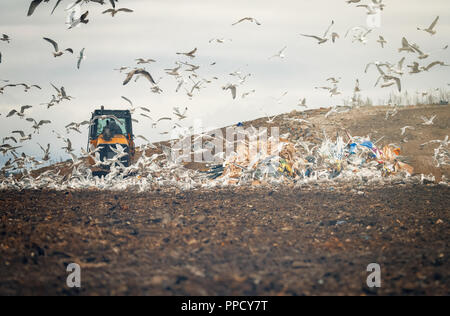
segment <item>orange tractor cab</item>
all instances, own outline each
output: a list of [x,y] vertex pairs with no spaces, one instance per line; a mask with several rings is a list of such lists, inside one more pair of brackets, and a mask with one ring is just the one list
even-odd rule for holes
[[[135,145],[133,139],[134,138],[133,134],[131,113],[127,110],[105,110],[103,106],[100,110],[96,110],[92,113],[91,124],[89,132],[88,151],[92,151],[101,148],[98,151],[99,157],[102,162],[116,157],[117,145],[121,145],[127,155],[124,155],[119,161],[126,167],[130,166],[135,154]],[[93,158],[88,158],[91,165],[96,164]],[[102,170],[109,169],[105,167],[101,167]]]

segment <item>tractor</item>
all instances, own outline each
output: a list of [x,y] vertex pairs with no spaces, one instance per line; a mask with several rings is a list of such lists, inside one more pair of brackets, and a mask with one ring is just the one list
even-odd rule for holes
[[[106,161],[114,158],[117,154],[116,151],[120,144],[126,154],[120,158],[120,163],[127,168],[132,162],[135,155],[135,146],[133,138],[132,119],[131,114],[129,110],[105,110],[103,105],[100,110],[95,110],[92,114],[89,132],[88,147],[88,152],[97,152],[96,158],[101,161]],[[93,173],[102,173],[107,172],[109,168],[106,164],[99,167],[94,167],[95,163],[94,159],[90,156],[89,162],[92,167]]]

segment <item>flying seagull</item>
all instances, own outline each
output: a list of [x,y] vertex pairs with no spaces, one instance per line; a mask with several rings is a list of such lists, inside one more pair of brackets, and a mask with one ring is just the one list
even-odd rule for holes
[[[334,20],[333,20],[330,25],[327,29],[322,37],[313,35],[299,34],[302,36],[316,39],[318,42],[318,44],[322,44],[327,42],[328,40],[327,36],[331,28],[334,24]],[[337,33],[333,33],[332,38],[333,42],[335,42],[335,39],[340,36],[338,36]]]
[[129,81],[134,77],[132,76],[139,75],[143,76],[146,78],[154,85],[156,85],[156,83],[149,72],[142,68],[137,68],[139,69],[135,69],[128,73],[126,78],[122,85],[125,85],[129,83]]
[[195,58],[197,56],[193,55],[197,52],[197,48],[195,48],[189,52],[185,53],[182,53],[178,52],[175,54],[179,55],[183,55],[187,56],[191,58]]
[[77,64],[77,69],[80,69],[80,67],[82,60],[86,58],[84,54],[85,48],[83,48],[80,52]]
[[110,13],[113,18],[118,12],[125,12],[130,13],[134,12],[133,10],[126,8],[121,8],[117,9],[111,8],[102,12],[104,14]]
[[417,30],[422,31],[424,31],[430,34],[430,35],[434,35],[438,32],[435,29],[437,23],[439,19],[439,17],[438,15],[429,27],[425,29],[419,28],[417,28]]
[[[58,45],[55,41],[49,38],[44,37],[43,39],[48,42],[52,44],[54,48],[55,52],[53,54],[55,58],[63,55],[64,53],[64,52],[59,50]],[[63,51],[67,51],[73,54],[73,49],[69,48],[68,48]]]
[[257,25],[261,25],[261,23],[254,18],[250,17],[245,17],[232,24],[232,26],[233,26],[245,21],[248,21],[253,23],[253,22]]

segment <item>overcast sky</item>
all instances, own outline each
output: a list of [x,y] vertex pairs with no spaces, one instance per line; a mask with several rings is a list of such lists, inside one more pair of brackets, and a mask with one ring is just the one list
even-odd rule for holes
[[[82,10],[89,10],[89,23],[69,31],[65,25],[66,15],[64,10],[72,1],[64,1],[54,14],[49,15],[55,0],[40,5],[32,17],[25,17],[30,1],[2,0],[0,4],[0,33],[8,34],[12,39],[10,44],[0,42],[2,61],[0,65],[0,79],[41,85],[43,89],[25,93],[19,88],[7,89],[0,97],[0,135],[4,137],[17,128],[32,132],[30,124],[16,117],[5,119],[6,113],[28,103],[35,107],[26,113],[37,120],[50,119],[54,123],[43,128],[33,141],[24,144],[23,152],[40,155],[36,143],[52,144],[55,158],[66,157],[59,148],[64,145],[51,134],[52,129],[64,134],[64,126],[73,121],[78,122],[89,119],[92,111],[102,105],[108,108],[125,109],[127,104],[120,96],[126,96],[137,106],[148,106],[154,119],[164,116],[173,116],[172,107],[188,108],[188,118],[180,123],[184,126],[191,126],[195,118],[201,120],[204,126],[219,127],[260,117],[266,113],[271,115],[301,109],[296,106],[300,98],[306,97],[309,108],[326,107],[342,103],[342,99],[351,97],[356,78],[361,81],[362,97],[371,97],[376,104],[396,88],[373,88],[378,75],[375,69],[364,75],[365,64],[372,61],[388,61],[395,64],[405,55],[409,65],[417,55],[397,52],[405,35],[410,42],[418,44],[424,51],[433,53],[423,64],[437,60],[448,62],[450,50],[440,50],[448,41],[450,33],[450,2],[446,0],[417,0],[401,1],[385,0],[386,7],[382,13],[381,27],[373,30],[366,45],[352,42],[351,37],[343,37],[349,28],[366,24],[367,16],[364,9],[349,5],[343,0],[287,0],[283,1],[249,0],[216,1],[212,0],[120,0],[118,6],[133,9],[134,13],[119,12],[114,18],[101,12],[108,7],[92,3],[82,6]],[[190,99],[183,88],[175,94],[177,84],[174,78],[165,74],[164,69],[174,67],[177,60],[190,62],[201,66],[197,72],[200,78],[219,77]],[[407,74],[402,77],[404,89],[412,92],[448,87],[450,67],[436,67],[429,72],[411,76]],[[121,66],[135,67],[135,58],[154,58],[158,62],[145,66],[156,80],[162,77],[159,85],[164,93],[156,94],[151,92],[149,82],[144,79],[122,86],[125,74],[112,70]],[[157,142],[165,138],[160,133],[171,130],[172,125],[167,122],[152,130],[150,120],[136,115],[140,123],[135,126],[135,132]],[[41,103],[49,101],[54,91],[49,82],[64,88],[75,99],[47,110]],[[340,38],[334,45],[330,42],[319,46],[312,38],[300,37],[300,33],[322,35],[332,20],[336,21],[332,31],[340,33]],[[228,73],[236,71],[252,74],[243,85],[238,87],[238,96],[234,101],[229,91],[222,90],[222,86],[238,81]],[[339,87],[342,95],[332,98],[325,92],[313,87],[326,85],[329,76],[343,77]],[[72,47],[76,54],[53,58],[51,45],[43,40],[43,36],[53,38],[63,48]],[[87,131],[81,135],[72,133],[70,137],[75,148],[86,147],[87,136]],[[428,27],[438,14],[437,34],[433,36],[417,30],[417,27]],[[246,16],[255,17],[262,25],[246,22],[231,27],[232,23]],[[80,70],[76,70],[76,56],[83,47],[87,58],[83,62]],[[198,48],[195,60],[181,57],[175,52],[186,52]],[[284,59],[268,58],[286,46]],[[381,34],[389,42],[383,50],[376,41]],[[209,43],[211,38],[226,38],[225,44]],[[255,89],[254,93],[243,99],[242,93]],[[277,101],[285,92],[289,92],[282,99]]]

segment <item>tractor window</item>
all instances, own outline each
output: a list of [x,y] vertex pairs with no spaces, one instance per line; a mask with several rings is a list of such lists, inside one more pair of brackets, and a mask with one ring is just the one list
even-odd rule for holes
[[124,119],[120,119],[119,117],[118,121],[110,119],[99,119],[97,122],[97,131],[96,135],[97,137],[101,134],[103,133],[104,129],[106,126],[108,120],[112,121],[110,122],[115,122],[117,127],[116,134],[118,133],[124,135],[128,134],[127,133],[126,124],[126,120]]

